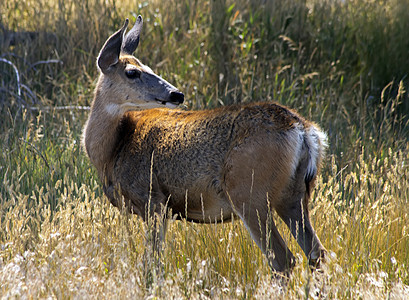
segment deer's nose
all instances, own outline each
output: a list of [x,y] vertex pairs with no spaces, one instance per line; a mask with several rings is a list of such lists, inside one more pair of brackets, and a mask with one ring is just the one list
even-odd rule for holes
[[184,94],[178,91],[174,91],[170,93],[169,101],[175,103],[179,103],[179,104],[183,103],[184,99]]

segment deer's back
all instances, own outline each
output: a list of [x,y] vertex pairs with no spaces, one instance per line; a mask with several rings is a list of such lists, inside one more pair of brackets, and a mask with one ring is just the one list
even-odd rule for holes
[[[125,115],[118,130],[118,145],[113,155],[114,165],[112,177],[115,183],[120,183],[123,193],[142,205],[146,202],[150,191],[162,194],[169,198],[170,205],[183,213],[185,209],[184,199],[188,198],[192,207],[196,207],[200,210],[200,203],[205,199],[207,205],[211,205],[211,198],[220,203],[220,199],[224,197],[223,183],[225,171],[225,162],[230,152],[248,139],[258,136],[268,137],[268,142],[275,143],[281,143],[280,139],[285,139],[285,133],[293,128],[296,123],[303,125],[305,121],[291,110],[276,104],[254,104],[245,106],[232,106],[206,111],[191,112],[163,109],[155,109],[146,111],[130,112]],[[231,206],[226,202],[226,210]]]

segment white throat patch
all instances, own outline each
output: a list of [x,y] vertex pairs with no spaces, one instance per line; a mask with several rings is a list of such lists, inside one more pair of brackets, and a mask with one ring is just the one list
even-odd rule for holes
[[128,102],[121,104],[120,105],[112,103],[106,105],[105,108],[106,112],[110,115],[114,117],[117,116],[121,116],[126,112],[133,110],[138,110],[142,107],[139,105],[134,103]]
[[120,112],[120,106],[118,104],[110,103],[105,106],[105,111],[111,116],[117,116]]

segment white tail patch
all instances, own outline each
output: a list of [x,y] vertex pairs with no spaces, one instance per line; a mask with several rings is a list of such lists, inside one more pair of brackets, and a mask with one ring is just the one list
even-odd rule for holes
[[289,146],[293,147],[293,153],[291,165],[291,174],[294,175],[298,166],[300,162],[304,144],[305,143],[307,147],[309,157],[305,177],[308,178],[313,178],[317,173],[318,169],[318,165],[325,153],[325,149],[327,146],[327,137],[325,133],[320,130],[320,129],[313,125],[307,128],[300,124],[296,124],[294,129],[289,132],[288,136],[290,144]]
[[310,158],[308,164],[306,173],[306,177],[313,177],[317,174],[319,161],[321,161],[325,153],[325,149],[327,146],[327,135],[322,131],[318,128],[313,125],[306,129],[306,141],[308,148]]
[[290,144],[294,149],[293,148],[293,153],[291,165],[291,175],[293,176],[296,172],[300,159],[303,144],[304,140],[305,132],[304,127],[300,124],[296,124],[294,130],[289,131],[288,136],[289,136]]

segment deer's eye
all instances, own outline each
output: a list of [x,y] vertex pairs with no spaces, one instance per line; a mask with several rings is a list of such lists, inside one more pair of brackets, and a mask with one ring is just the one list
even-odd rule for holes
[[128,78],[133,79],[140,78],[141,72],[139,70],[135,69],[129,69],[131,70],[127,70],[126,69],[125,74]]

